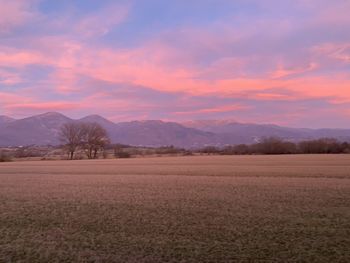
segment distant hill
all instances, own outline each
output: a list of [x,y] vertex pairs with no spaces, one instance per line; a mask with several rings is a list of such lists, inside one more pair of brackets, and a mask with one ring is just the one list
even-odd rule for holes
[[15,120],[15,119],[12,118],[7,116],[1,115],[0,116],[0,125],[6,124]]
[[183,147],[187,148],[192,147],[202,147],[203,145],[220,144],[220,137],[212,133],[185,127],[177,123],[169,122],[165,122],[157,120],[151,120],[147,121],[136,121],[120,123],[116,124],[114,132],[111,136],[112,141],[121,142],[127,144],[134,145],[157,146],[173,145],[179,147]]
[[90,115],[88,116],[87,116],[78,120],[78,121],[85,122],[94,122],[99,124],[105,127],[114,127],[115,125],[116,124],[98,115]]
[[240,123],[230,120],[223,120],[193,121],[184,123],[166,122],[158,120],[137,121],[114,123],[98,115],[92,115],[76,120],[67,117],[62,114],[54,112],[52,112],[21,119],[15,119],[5,116],[0,116],[0,146],[41,145],[55,145],[59,144],[58,135],[60,127],[67,122],[96,122],[103,126],[107,131],[113,143],[119,143],[140,146],[162,146],[173,145],[177,147],[191,148],[207,146],[208,145],[221,146],[231,144],[247,143],[248,144],[256,142],[260,140],[264,137],[269,137],[273,136],[292,141],[296,141],[326,137],[331,137],[343,140],[350,140],[350,130],[342,129],[298,129],[266,124],[248,124]]
[[207,144],[220,144],[220,139],[214,134],[207,132],[185,127],[177,123],[169,122],[165,122],[158,120],[137,121],[114,123],[98,115],[91,115],[78,120],[84,122],[94,122],[98,123],[106,129],[112,141],[112,142],[138,146],[157,146],[174,145],[178,147],[200,147]]
[[61,126],[65,123],[69,122],[73,120],[59,113],[46,113],[44,114],[38,115],[18,120],[10,121],[4,125],[0,126],[0,145],[5,146],[31,145],[34,144],[39,145],[50,144],[54,145],[59,143],[58,138],[58,133]]
[[277,137],[291,141],[296,141],[314,139],[328,137],[337,138],[337,139],[346,141],[350,140],[350,129],[318,129],[296,128],[283,127],[271,124],[263,124],[241,123],[233,121],[223,120],[200,120],[198,121],[193,121],[182,123],[184,126],[198,129],[220,135],[224,142],[235,143],[233,144],[242,143],[251,143],[256,142],[265,137]]
[[251,143],[255,141],[259,141],[263,137],[278,137],[283,138],[289,140],[297,140],[305,138],[312,138],[313,136],[308,134],[313,130],[303,129],[299,129],[283,127],[275,125],[267,124],[250,124],[227,121],[207,120],[209,121],[195,121],[189,122],[182,124],[187,127],[191,127],[225,136],[226,140],[230,140],[234,143]]
[[201,147],[208,144],[221,144],[220,139],[214,134],[207,132],[185,127],[180,124],[160,121],[137,121],[118,123],[114,123],[98,115],[92,115],[76,120],[71,119],[59,113],[51,112],[30,117],[24,119],[9,121],[0,126],[0,146],[43,145],[49,144],[54,145],[59,144],[58,136],[60,127],[67,122],[94,122],[98,123],[106,129],[113,143],[118,143],[142,146],[158,146],[173,145],[179,147]]

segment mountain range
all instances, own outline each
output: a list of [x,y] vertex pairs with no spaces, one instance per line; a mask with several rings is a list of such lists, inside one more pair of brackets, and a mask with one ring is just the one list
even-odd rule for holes
[[57,112],[51,112],[43,114],[37,115],[22,119],[14,119],[7,116],[0,116],[0,146],[43,145],[59,145],[58,135],[61,126],[68,122],[94,122],[98,123],[106,129],[113,143],[118,143],[139,146],[162,146],[173,145],[177,147],[192,148],[204,147],[209,145],[220,146],[244,143],[248,144],[257,142],[263,138],[272,136],[281,138],[292,141],[296,141],[329,137],[335,138],[344,141],[350,141],[350,129],[309,129],[291,128],[268,124],[253,124],[241,123],[230,120],[203,120],[180,123],[170,122],[166,122],[158,120],[136,121],[114,123],[98,115],[90,115],[81,119],[75,120]]

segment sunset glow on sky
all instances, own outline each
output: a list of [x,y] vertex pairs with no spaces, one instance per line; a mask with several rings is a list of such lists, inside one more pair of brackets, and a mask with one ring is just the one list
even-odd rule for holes
[[350,0],[175,0],[171,1],[157,0],[112,0],[108,1],[92,0],[0,0],[0,114],[18,118],[51,111],[57,111],[74,118],[92,114],[99,114],[114,121],[153,119],[180,121],[200,119],[233,119],[244,122],[271,123],[295,127],[329,127],[350,128]]

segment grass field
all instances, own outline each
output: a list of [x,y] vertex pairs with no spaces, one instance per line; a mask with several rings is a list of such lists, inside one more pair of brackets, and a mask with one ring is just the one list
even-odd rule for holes
[[350,155],[296,155],[292,156],[213,156],[146,158],[86,161],[52,161],[0,163],[0,262],[224,262],[350,262]]

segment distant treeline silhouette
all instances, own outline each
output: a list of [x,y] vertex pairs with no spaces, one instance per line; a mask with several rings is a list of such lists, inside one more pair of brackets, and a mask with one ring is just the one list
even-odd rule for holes
[[[61,139],[66,142],[59,146],[32,146],[9,148],[0,148],[0,162],[6,162],[10,161],[14,158],[18,159],[22,158],[39,157],[45,160],[59,157],[59,155],[68,154],[68,159],[80,159],[84,158],[81,154],[85,155],[87,159],[108,158],[129,158],[141,156],[180,156],[203,155],[266,155],[289,154],[350,154],[350,142],[341,142],[332,138],[325,138],[313,140],[307,140],[299,142],[292,142],[273,137],[261,139],[261,142],[249,145],[245,144],[233,145],[222,147],[209,146],[199,149],[191,149],[178,148],[174,146],[152,147],[133,146],[120,144],[111,144],[105,132],[99,125],[83,123],[77,126],[69,125],[63,127],[61,131]],[[77,156],[74,155],[77,151]]]
[[200,153],[209,154],[236,155],[266,154],[333,154],[350,153],[350,143],[346,142],[341,142],[335,139],[331,138],[325,138],[313,140],[307,140],[296,143],[273,137],[268,138],[264,138],[261,142],[249,145],[243,144],[236,145],[232,146],[220,147],[209,146],[204,148],[199,151]]

